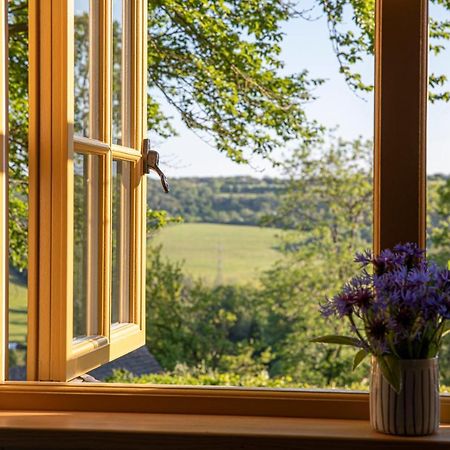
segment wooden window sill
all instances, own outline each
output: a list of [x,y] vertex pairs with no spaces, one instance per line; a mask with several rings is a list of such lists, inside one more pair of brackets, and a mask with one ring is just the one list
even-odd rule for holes
[[429,449],[450,448],[450,425],[443,425],[436,435],[419,438],[386,436],[373,431],[366,420],[345,420],[236,416],[220,416],[164,414],[116,413],[31,411],[1,411],[0,416],[0,446],[7,448],[58,449],[67,448],[85,449],[90,448],[127,449],[184,450],[247,449],[261,450],[272,449],[347,449],[388,449],[419,448],[423,450]]

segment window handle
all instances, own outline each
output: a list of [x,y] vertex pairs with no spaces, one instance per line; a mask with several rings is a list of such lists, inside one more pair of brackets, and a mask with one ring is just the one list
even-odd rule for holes
[[150,149],[150,143],[149,139],[144,139],[143,146],[144,144],[144,153],[145,157],[144,164],[144,170],[147,175],[152,170],[157,173],[160,178],[163,189],[165,193],[169,193],[169,184],[167,179],[165,175],[159,167],[159,153],[155,150]]

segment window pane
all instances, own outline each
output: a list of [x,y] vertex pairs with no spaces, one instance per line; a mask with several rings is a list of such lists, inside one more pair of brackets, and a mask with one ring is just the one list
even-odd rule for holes
[[89,336],[98,334],[98,272],[99,208],[100,203],[99,192],[99,156],[75,154],[74,159],[74,265],[73,288],[73,337]]
[[[450,118],[450,104],[445,101],[428,101],[427,147],[427,255],[441,266],[450,266],[450,156],[448,143],[449,139],[448,125]],[[430,41],[431,45],[445,44],[446,48],[437,54],[430,52],[429,57],[429,76],[439,77],[444,76],[445,80],[442,85],[438,84],[430,88],[431,97],[436,94],[445,97],[450,91],[449,77],[450,73],[450,50],[446,42],[432,35]],[[441,386],[448,392],[450,385],[450,342],[444,338],[439,358],[441,368],[440,373]],[[442,5],[430,3],[430,17],[437,22],[445,22],[450,20],[450,11]]]
[[130,17],[129,11],[130,5],[130,1],[118,0],[113,0],[113,7],[113,71],[112,123],[112,136],[114,144],[129,146],[130,142],[129,134],[130,124],[130,78],[129,74],[130,60],[130,27],[129,23]]
[[[370,91],[353,93],[337,68],[336,57],[329,42],[328,25],[324,17],[310,22],[298,16],[281,28],[285,34],[280,44],[285,74],[299,74],[307,68],[310,74],[326,75],[327,81],[313,89],[315,98],[305,106],[307,117],[313,117],[331,131],[320,140],[285,143],[279,153],[274,151],[271,156],[280,163],[276,168],[248,151],[250,165],[234,165],[216,149],[182,131],[176,140],[163,142],[159,147],[162,158],[169,154],[177,162],[170,167],[171,193],[165,196],[157,179],[148,182],[148,205],[151,210],[168,212],[162,221],[158,214],[148,214],[147,227],[149,231],[146,288],[146,341],[165,374],[158,379],[165,383],[231,384],[246,386],[368,389],[369,359],[355,370],[351,370],[355,351],[350,348],[310,343],[311,338],[323,335],[352,334],[349,323],[335,318],[327,320],[319,314],[319,305],[327,297],[333,297],[350,278],[358,273],[359,266],[354,263],[354,253],[372,248],[372,221],[373,95]],[[240,136],[241,123],[253,130],[249,114],[221,111],[222,123],[235,124],[234,136]],[[373,84],[373,56],[367,56],[354,70],[368,86]],[[216,66],[217,72],[210,76],[211,86],[222,81],[223,71]],[[287,93],[286,103],[293,107],[299,93]],[[192,114],[207,121],[211,117],[192,106]],[[184,223],[173,223],[161,228],[162,224],[180,216]],[[201,64],[215,64],[206,54],[201,56]],[[279,113],[288,120],[292,112]],[[277,121],[270,110],[263,113]],[[233,84],[239,94],[243,87]]]
[[112,211],[112,293],[111,319],[112,323],[122,323],[130,321],[129,309],[130,295],[130,230],[131,208],[131,163],[122,161],[113,161],[112,182],[113,186]]
[[98,2],[87,0],[75,0],[74,5],[74,110],[75,133],[82,136],[94,138],[98,138],[98,132],[97,128],[98,120],[98,101],[97,94],[98,62],[99,58],[98,49]]

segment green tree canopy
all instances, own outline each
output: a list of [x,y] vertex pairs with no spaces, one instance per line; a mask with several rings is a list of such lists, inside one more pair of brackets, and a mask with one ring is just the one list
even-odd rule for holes
[[[319,138],[323,127],[305,114],[305,104],[314,100],[314,90],[325,80],[311,77],[307,70],[292,74],[286,74],[282,58],[283,24],[290,20],[308,20],[323,15],[328,25],[329,36],[339,62],[340,70],[351,88],[358,92],[370,91],[373,87],[360,74],[360,63],[366,58],[372,56],[374,48],[374,0],[264,0],[150,0],[148,4],[148,75],[149,81],[148,128],[164,139],[175,133],[172,117],[167,113],[166,103],[171,105],[188,128],[195,132],[237,162],[244,162],[252,152],[269,158],[275,149],[286,149],[290,142],[306,144]],[[16,267],[25,268],[27,258],[26,243],[27,213],[27,98],[27,0],[10,0],[9,4],[10,60],[10,125],[11,131],[10,174],[14,193],[11,197],[10,227],[11,231],[11,260]],[[431,18],[431,38],[430,51],[436,55],[441,55],[450,36],[450,20]],[[432,100],[450,100],[450,94],[445,90],[447,79],[445,74],[431,74],[430,79]],[[432,4],[446,14],[450,9],[450,2],[446,0],[432,0]]]

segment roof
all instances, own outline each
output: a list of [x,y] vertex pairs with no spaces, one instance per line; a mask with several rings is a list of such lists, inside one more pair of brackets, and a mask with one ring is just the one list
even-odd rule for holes
[[113,375],[113,370],[124,369],[136,376],[140,376],[150,374],[163,372],[161,367],[153,355],[151,354],[146,346],[142,346],[136,350],[129,353],[115,360],[101,366],[87,373],[96,379],[102,381]]

